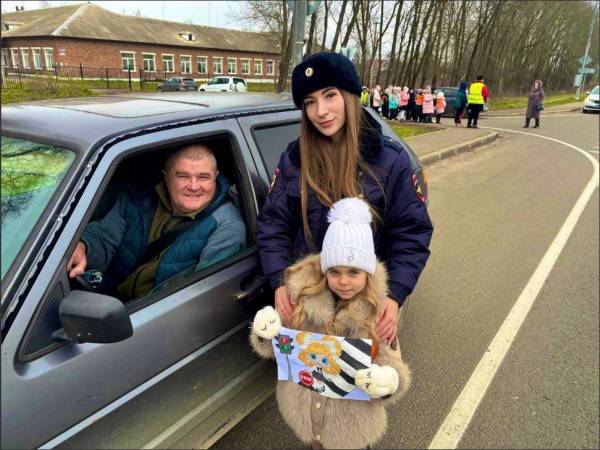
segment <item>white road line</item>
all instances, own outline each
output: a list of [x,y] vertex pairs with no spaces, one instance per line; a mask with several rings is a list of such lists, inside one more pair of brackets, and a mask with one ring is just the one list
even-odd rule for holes
[[496,372],[501,364],[535,300],[551,271],[567,241],[589,201],[599,184],[599,164],[589,153],[571,144],[552,138],[531,133],[490,127],[479,127],[500,131],[529,135],[557,142],[577,151],[584,155],[592,164],[594,169],[592,176],[530,279],[483,356],[437,432],[429,446],[430,449],[452,449],[456,448],[465,431],[469,425]]
[[599,151],[595,151],[592,150],[588,152],[592,153],[599,153]]

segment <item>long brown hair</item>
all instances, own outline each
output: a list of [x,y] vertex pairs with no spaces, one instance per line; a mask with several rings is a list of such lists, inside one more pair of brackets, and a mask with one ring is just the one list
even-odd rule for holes
[[[346,197],[357,197],[362,191],[357,182],[357,168],[372,175],[370,168],[361,157],[360,147],[361,133],[365,132],[363,109],[359,97],[339,88],[345,104],[344,109],[346,117],[345,124],[343,128],[343,143],[332,151],[332,141],[316,129],[308,117],[304,105],[302,109],[301,129],[299,142],[301,159],[301,210],[305,236],[309,243],[312,239],[308,223],[308,192],[309,188],[314,192],[321,204],[331,207],[336,201]],[[380,219],[373,207],[370,207],[375,218]]]
[[[338,335],[342,332],[337,329],[335,321],[339,312],[346,308],[354,301],[361,301],[366,302],[369,307],[369,312],[366,319],[359,318],[351,315],[352,319],[359,323],[359,327],[368,333],[369,337],[375,340],[379,339],[375,329],[375,324],[377,313],[377,293],[372,275],[367,272],[367,279],[365,288],[356,296],[349,300],[339,299],[336,303],[335,312],[326,325],[326,332],[331,335]],[[290,322],[290,327],[298,329],[304,321],[304,305],[306,296],[316,295],[326,289],[328,289],[326,275],[321,272],[320,263],[316,259],[310,268],[312,273],[311,277],[315,279],[315,282],[303,286],[295,300],[295,307]],[[284,280],[288,279],[290,275],[302,270],[306,270],[306,266],[300,265],[288,267],[284,273]]]

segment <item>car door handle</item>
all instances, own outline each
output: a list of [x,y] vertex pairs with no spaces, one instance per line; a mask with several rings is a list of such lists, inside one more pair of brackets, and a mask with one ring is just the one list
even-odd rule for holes
[[258,292],[262,290],[267,280],[265,276],[260,276],[262,277],[257,278],[255,282],[247,289],[239,292],[233,295],[233,299],[236,301],[240,301],[245,300],[253,296]]

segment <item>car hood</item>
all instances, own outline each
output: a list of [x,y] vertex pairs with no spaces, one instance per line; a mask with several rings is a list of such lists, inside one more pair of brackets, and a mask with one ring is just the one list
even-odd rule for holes
[[596,101],[600,100],[600,94],[591,94],[585,99],[588,100],[592,100]]

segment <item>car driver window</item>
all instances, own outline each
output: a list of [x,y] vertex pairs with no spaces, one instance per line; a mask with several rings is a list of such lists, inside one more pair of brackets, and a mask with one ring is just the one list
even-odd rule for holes
[[[246,247],[246,226],[239,196],[232,196],[232,192],[240,193],[239,180],[231,148],[227,139],[218,139],[211,142],[185,144],[170,150],[165,158],[165,151],[132,157],[121,164],[103,195],[91,221],[86,226],[68,263],[67,270],[71,278],[82,276],[94,291],[113,296],[127,302],[143,297],[203,270],[238,253]],[[136,167],[146,167],[141,175]]]

